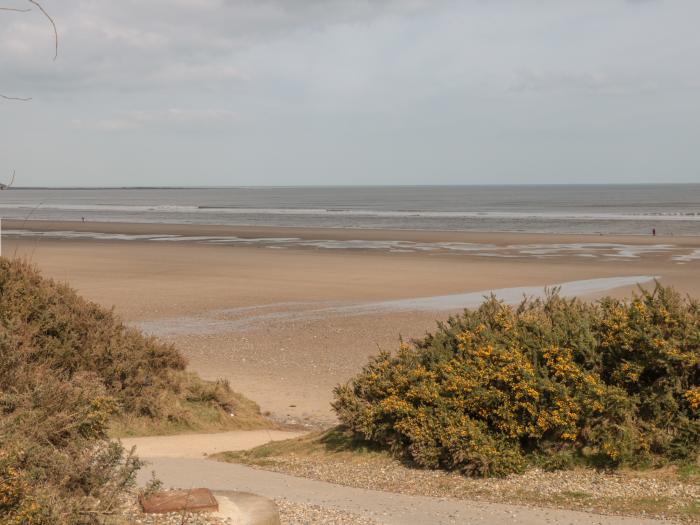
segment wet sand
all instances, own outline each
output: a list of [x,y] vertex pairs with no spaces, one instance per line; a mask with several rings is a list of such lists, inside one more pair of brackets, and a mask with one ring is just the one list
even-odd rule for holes
[[380,240],[430,242],[458,242],[491,243],[499,245],[523,243],[527,244],[582,243],[621,243],[645,245],[661,244],[665,243],[688,247],[700,248],[700,230],[696,236],[603,235],[490,232],[360,229],[275,227],[259,226],[135,223],[22,220],[4,219],[2,225],[4,230],[23,230],[53,232],[64,231],[110,233],[132,235],[148,234],[196,236],[236,236],[248,238],[281,238],[296,237],[307,240],[321,239],[340,240]]
[[[700,260],[674,261],[673,257],[700,251],[700,237],[574,236],[360,230],[304,230],[137,224],[75,223],[48,224],[37,221],[17,225],[3,220],[3,229],[195,236],[282,237],[340,240],[400,240],[431,243],[441,242],[484,243],[497,246],[534,245],[545,247],[510,257],[485,257],[470,253],[408,252],[373,249],[327,249],[308,247],[271,248],[257,245],[221,245],[192,242],[163,243],[144,241],[4,237],[3,252],[29,258],[49,276],[68,282],[83,295],[107,307],[113,306],[127,322],[146,329],[175,344],[188,357],[191,368],[208,378],[225,377],[233,386],[280,419],[326,425],[334,421],[329,407],[333,387],[351,377],[378,348],[395,349],[399,338],[419,337],[449,315],[455,305],[445,308],[370,308],[366,306],[396,301],[425,303],[427,298],[516,287],[536,287],[581,280],[633,276],[652,276],[700,298]],[[552,253],[546,246],[584,243],[639,246],[665,245],[668,249],[585,256],[588,248]],[[590,296],[623,295],[635,287],[628,284],[608,291],[598,290]]]

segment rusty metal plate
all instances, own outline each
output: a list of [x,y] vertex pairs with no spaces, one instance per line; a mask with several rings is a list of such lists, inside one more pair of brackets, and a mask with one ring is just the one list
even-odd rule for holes
[[187,490],[174,490],[158,492],[144,496],[140,496],[139,500],[145,513],[163,513],[180,512],[184,511],[189,512],[214,512],[218,511],[218,503],[210,490],[206,488],[198,488]]

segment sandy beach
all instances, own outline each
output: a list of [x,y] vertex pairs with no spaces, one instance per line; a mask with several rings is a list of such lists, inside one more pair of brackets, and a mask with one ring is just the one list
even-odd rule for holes
[[382,525],[535,524],[606,525],[700,523],[700,150],[699,68],[698,2],[338,1],[216,1],[134,2],[59,2],[16,0],[1,4],[3,144],[0,177],[0,524]]
[[[429,298],[519,287],[536,288],[584,280],[582,296],[626,295],[635,287],[634,280],[656,278],[692,295],[700,297],[700,237],[662,237],[406,231],[263,228],[250,227],[24,221],[3,221],[3,252],[31,259],[47,275],[70,284],[85,296],[116,311],[125,321],[176,345],[187,356],[191,368],[206,378],[223,378],[278,419],[322,426],[334,422],[329,406],[334,386],[349,379],[378,348],[395,349],[400,338],[418,337],[458,309],[451,303],[424,302]],[[424,304],[451,304],[445,308],[385,306],[415,304],[418,299]],[[627,281],[586,281],[630,277]],[[587,294],[592,282],[603,288]],[[163,242],[159,236],[173,236],[177,241]],[[236,239],[232,242],[209,242],[213,239]]]

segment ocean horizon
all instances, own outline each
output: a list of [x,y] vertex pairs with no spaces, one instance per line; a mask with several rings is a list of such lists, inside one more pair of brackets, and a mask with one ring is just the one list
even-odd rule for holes
[[700,184],[636,184],[572,185],[363,186],[302,186],[266,187],[258,186],[206,187],[61,188],[15,188],[0,195],[0,218],[16,219],[154,223],[378,229],[404,229],[438,231],[488,231],[544,233],[647,234],[656,229],[660,235],[700,235]]

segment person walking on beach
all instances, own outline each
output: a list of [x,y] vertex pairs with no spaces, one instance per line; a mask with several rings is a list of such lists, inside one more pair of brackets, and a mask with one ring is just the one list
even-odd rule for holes
[[654,228],[652,228],[652,235],[655,236],[656,236],[656,229]]

